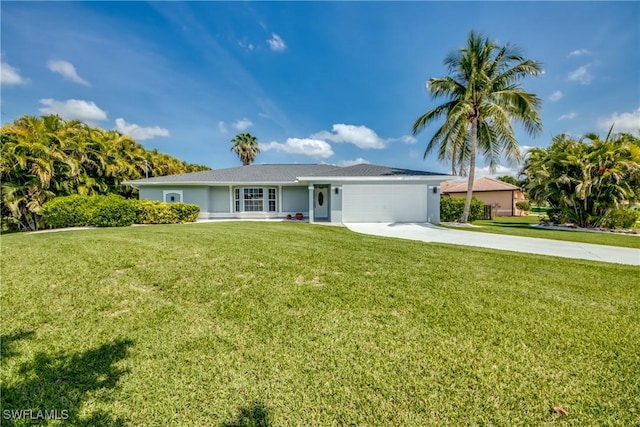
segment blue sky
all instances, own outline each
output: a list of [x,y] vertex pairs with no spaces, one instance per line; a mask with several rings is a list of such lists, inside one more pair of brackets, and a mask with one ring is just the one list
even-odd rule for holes
[[[438,126],[429,127],[415,139],[409,135],[414,120],[443,100],[433,100],[425,90],[426,79],[447,74],[442,62],[450,51],[462,47],[471,28],[501,43],[511,42],[521,47],[525,56],[543,62],[544,75],[523,80],[524,88],[542,98],[543,134],[534,139],[517,130],[521,147],[548,146],[552,136],[564,132],[579,135],[593,131],[604,134],[614,120],[618,131],[638,132],[640,121],[640,2],[150,2],[1,2],[2,69],[1,118],[3,125],[25,114],[56,113],[129,134],[146,147],[215,168],[239,166],[240,162],[230,150],[232,136],[245,131],[257,137],[263,149],[256,163],[328,163],[342,165],[363,162],[447,173],[448,167],[431,156],[423,160],[424,147]],[[517,165],[502,164],[497,175],[515,172]]]

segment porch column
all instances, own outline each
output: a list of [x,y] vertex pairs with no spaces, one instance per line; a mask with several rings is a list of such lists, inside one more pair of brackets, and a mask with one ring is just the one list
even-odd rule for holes
[[282,213],[282,185],[278,186],[278,191],[277,198],[278,208],[277,208],[279,213]]
[[229,190],[230,208],[229,213],[233,213],[234,211],[234,207],[235,203],[234,196],[233,188],[230,184],[229,186]]
[[312,223],[314,219],[314,208],[313,210],[314,204],[314,187],[311,183],[308,187],[309,193],[309,223]]

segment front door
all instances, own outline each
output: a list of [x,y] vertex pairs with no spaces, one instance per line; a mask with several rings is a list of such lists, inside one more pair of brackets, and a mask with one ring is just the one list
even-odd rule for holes
[[328,188],[324,187],[314,187],[314,219],[327,219],[329,216],[329,212],[328,205],[329,207],[328,192]]

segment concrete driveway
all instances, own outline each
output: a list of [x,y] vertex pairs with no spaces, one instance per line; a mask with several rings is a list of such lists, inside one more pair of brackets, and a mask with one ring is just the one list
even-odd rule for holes
[[444,243],[512,251],[526,253],[605,262],[640,266],[640,250],[636,249],[536,238],[502,235],[451,229],[439,227],[426,223],[349,223],[344,226],[357,233],[429,242]]

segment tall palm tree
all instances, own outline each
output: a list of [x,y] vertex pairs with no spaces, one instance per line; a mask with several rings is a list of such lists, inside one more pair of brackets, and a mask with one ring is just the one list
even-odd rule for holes
[[250,164],[255,161],[256,156],[261,152],[258,143],[257,138],[248,133],[241,133],[234,137],[231,141],[234,145],[230,150],[236,152],[244,167]]
[[447,101],[420,116],[413,125],[412,132],[416,135],[435,120],[445,117],[444,124],[437,130],[425,149],[424,158],[437,148],[439,161],[451,160],[452,174],[468,175],[468,187],[466,201],[461,222],[467,222],[471,203],[477,151],[481,151],[491,170],[495,170],[500,156],[504,155],[510,163],[520,162],[521,155],[511,123],[512,119],[520,123],[528,134],[533,135],[540,133],[542,127],[538,112],[541,101],[536,95],[525,92],[517,81],[525,76],[541,74],[541,66],[538,62],[524,58],[516,47],[510,45],[500,46],[472,30],[468,37],[466,46],[449,54],[443,63],[449,70],[449,76],[428,79],[427,88],[434,98],[445,97]]

